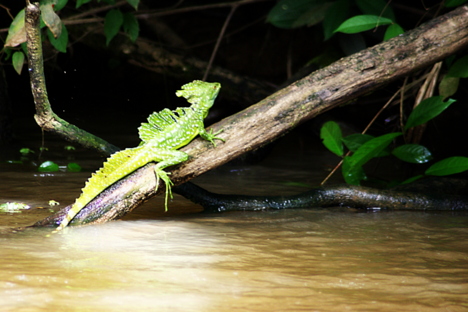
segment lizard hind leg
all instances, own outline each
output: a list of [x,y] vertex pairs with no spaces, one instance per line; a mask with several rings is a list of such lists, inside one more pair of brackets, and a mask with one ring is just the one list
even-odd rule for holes
[[182,151],[176,150],[164,149],[153,147],[150,152],[156,157],[153,157],[153,161],[159,162],[155,165],[154,170],[156,177],[157,188],[159,185],[160,178],[165,184],[166,189],[165,204],[165,209],[167,212],[167,207],[169,195],[172,199],[172,193],[171,188],[173,184],[169,176],[170,173],[168,173],[164,170],[165,168],[179,164],[185,161],[189,158],[188,154]]
[[167,209],[169,195],[171,199],[172,197],[172,192],[171,188],[173,184],[168,175],[171,174],[166,172],[163,169],[155,167],[154,172],[155,170],[156,180],[156,190],[157,190],[159,186],[159,182],[160,178],[165,184],[165,189],[166,187],[165,194],[165,211],[167,211]]

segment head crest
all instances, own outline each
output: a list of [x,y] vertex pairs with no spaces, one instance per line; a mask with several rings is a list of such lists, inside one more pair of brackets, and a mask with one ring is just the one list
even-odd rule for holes
[[208,106],[211,107],[213,103],[219,92],[221,85],[218,83],[212,83],[196,80],[192,82],[181,86],[182,90],[177,90],[176,95],[179,97],[184,97],[190,103],[196,105]]

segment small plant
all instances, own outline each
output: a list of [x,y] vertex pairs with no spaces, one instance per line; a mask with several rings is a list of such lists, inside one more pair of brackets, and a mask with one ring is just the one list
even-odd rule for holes
[[5,202],[7,203],[0,204],[0,212],[15,213],[21,213],[21,210],[29,209],[32,208],[28,205],[23,203],[13,202]]
[[28,148],[24,147],[26,148],[22,148],[18,151],[22,154],[20,155],[26,156],[31,155],[35,153],[32,149]]
[[59,171],[59,165],[52,161],[45,161],[38,167],[38,171],[41,172],[55,172]]
[[[332,152],[342,158],[342,173],[343,177],[348,184],[360,185],[361,181],[368,179],[362,167],[373,158],[392,155],[403,161],[411,163],[420,164],[429,162],[432,158],[431,152],[424,146],[417,144],[403,144],[390,151],[389,146],[392,142],[404,133],[398,132],[394,132],[375,137],[365,134],[355,134],[343,137],[341,130],[335,122],[329,121],[322,126],[320,135],[325,146]],[[434,96],[423,101],[411,112],[403,129],[405,131],[425,123],[437,116],[456,100],[449,99],[445,102],[443,96]],[[426,170],[423,175],[418,175],[407,180],[401,183],[406,183],[414,181],[426,175],[441,176],[449,175],[462,172],[468,170],[468,157],[456,156],[444,159],[435,163]],[[345,154],[344,149],[344,145],[350,151]]]

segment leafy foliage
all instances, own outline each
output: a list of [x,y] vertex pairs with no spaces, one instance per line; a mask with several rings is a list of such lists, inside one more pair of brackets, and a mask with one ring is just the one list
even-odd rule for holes
[[404,33],[404,30],[400,25],[396,24],[391,24],[387,29],[384,35],[384,40],[388,40],[394,37],[396,37]]
[[444,96],[435,96],[424,100],[414,109],[408,118],[407,122],[404,128],[406,130],[413,127],[423,124],[437,116],[449,106],[457,100],[450,99],[445,102],[443,100]]
[[313,0],[281,0],[272,8],[267,17],[267,21],[278,27],[287,29],[314,25],[322,21],[327,10],[331,5],[331,1]]
[[[40,0],[41,20],[41,27],[47,27],[47,38],[55,49],[65,54],[69,41],[68,31],[57,12],[64,8],[68,4],[68,0]],[[7,37],[5,41],[4,48],[7,58],[12,55],[12,63],[17,73],[20,75],[25,57],[18,47],[26,42],[25,23],[24,24],[25,14],[25,10],[21,9],[17,14],[10,25]],[[111,9],[106,13],[104,24],[104,31],[106,38],[106,44],[108,45],[121,29],[128,34],[130,40],[134,41],[138,38],[139,32],[139,25],[135,15],[129,12],[123,13],[118,9]],[[79,8],[84,5],[89,3],[93,0],[77,0],[75,7]],[[126,0],[136,11],[139,4],[139,0]],[[112,5],[116,3],[115,0],[95,0],[98,2],[104,2]],[[14,50],[13,54],[10,50]]]
[[468,0],[448,0],[446,1],[445,2],[445,6],[448,7],[455,7],[463,4],[467,2],[468,2]]
[[392,151],[392,154],[401,160],[411,163],[416,163],[420,164],[429,162],[432,158],[431,152],[425,147],[421,145],[417,144],[406,144],[399,146]]
[[350,184],[354,184],[359,185],[360,180],[364,179],[363,171],[362,167],[371,159],[375,157],[381,153],[395,138],[401,135],[401,133],[390,133],[369,140],[363,144],[356,150],[352,156],[345,156],[346,163],[343,167],[343,176],[346,182]]
[[450,157],[442,160],[434,164],[424,172],[428,175],[442,176],[454,174],[462,172],[468,170],[468,157],[455,156],[454,157]]
[[106,45],[110,44],[109,43],[117,34],[119,30],[123,24],[123,13],[119,10],[115,9],[111,9],[106,15],[105,18],[104,27],[104,31],[106,38]]
[[[363,167],[367,162],[374,158],[389,155],[385,150],[395,139],[403,134],[399,132],[394,132],[375,137],[365,134],[353,134],[341,139],[341,131],[337,130],[338,125],[334,121],[330,121],[322,125],[321,134],[324,144],[329,150],[338,155],[343,157],[342,175],[345,180],[348,184],[358,185],[367,178],[365,173]],[[411,128],[430,121],[456,101],[452,99],[443,102],[443,96],[434,96],[423,101],[415,108],[409,116],[406,125],[403,127],[405,131]],[[424,146],[417,144],[403,144],[393,149],[391,153],[394,156],[403,161],[416,164],[422,164],[431,161],[433,157],[431,152]],[[468,158],[456,156],[445,159],[435,163],[430,168],[425,171],[425,175],[448,175],[462,172],[468,170]],[[343,156],[344,154],[337,146],[341,146],[339,141],[340,139],[353,154],[350,156]],[[418,175],[402,183],[406,183],[418,179],[423,175]]]
[[323,144],[331,151],[335,154],[339,156],[343,156],[343,150],[342,135],[340,127],[335,122],[329,121],[324,124],[321,129],[320,136],[323,141]]
[[392,24],[392,20],[382,17],[374,15],[359,15],[351,18],[343,22],[334,32],[341,32],[349,34],[356,33],[369,30],[382,25],[387,25]]
[[123,28],[124,32],[128,34],[129,38],[134,42],[138,37],[139,33],[139,25],[135,15],[127,12],[123,14]]
[[23,52],[21,51],[17,51],[13,53],[12,60],[13,66],[15,70],[18,74],[21,74],[22,69],[24,62],[25,57]]
[[447,76],[452,77],[464,78],[468,78],[468,55],[459,59],[451,66],[450,67],[448,71]]
[[[272,8],[267,17],[267,21],[277,27],[287,29],[295,28],[305,26],[311,26],[323,22],[324,39],[327,40],[332,37],[334,33],[339,32],[350,34],[369,30],[382,25],[390,25],[388,28],[384,38],[386,40],[396,36],[404,32],[403,28],[396,23],[395,15],[392,9],[385,0],[343,0],[331,1],[309,0],[281,0]],[[358,9],[363,14],[350,17],[349,12],[352,12],[354,8]]]
[[38,167],[38,171],[41,172],[56,172],[59,170],[59,166],[54,162],[50,161],[45,161]]
[[68,31],[66,27],[62,23],[62,29],[60,33],[60,36],[56,38],[53,34],[48,28],[47,33],[47,35],[49,40],[56,50],[57,49],[59,52],[66,53],[66,50],[68,42]]

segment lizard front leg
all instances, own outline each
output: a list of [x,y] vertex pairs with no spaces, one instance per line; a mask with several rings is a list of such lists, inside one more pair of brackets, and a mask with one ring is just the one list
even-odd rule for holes
[[203,126],[203,124],[202,124],[200,129],[199,130],[199,135],[204,139],[211,142],[215,148],[216,146],[215,139],[225,142],[225,140],[221,138],[216,136],[217,135],[222,132],[223,132],[223,129],[220,130],[214,133],[213,134],[213,129],[210,129],[210,132],[207,132]]

